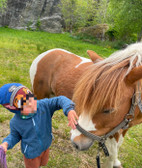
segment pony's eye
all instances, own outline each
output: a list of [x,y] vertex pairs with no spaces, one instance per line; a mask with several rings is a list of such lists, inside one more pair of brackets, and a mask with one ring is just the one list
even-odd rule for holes
[[104,109],[103,113],[107,113],[105,114],[111,113],[115,110],[113,109]]

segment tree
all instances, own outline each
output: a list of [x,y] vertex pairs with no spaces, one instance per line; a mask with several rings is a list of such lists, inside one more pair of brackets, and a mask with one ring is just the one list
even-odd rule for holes
[[100,0],[98,3],[97,9],[96,12],[96,18],[97,24],[103,24],[107,22],[107,13],[109,2],[109,0]]
[[[116,32],[116,37],[123,40],[130,41],[131,38],[132,40],[135,36],[137,37],[137,41],[140,41],[142,37],[142,0],[128,0],[130,1],[122,0],[118,0],[120,1],[114,0],[110,0],[109,13],[111,17],[110,18],[110,23],[113,24],[113,28]],[[117,3],[117,8],[116,6]]]
[[0,0],[0,12],[3,12],[7,5],[7,0]]
[[85,27],[83,26],[87,25],[88,21],[93,22],[96,10],[95,11],[95,6],[97,2],[93,0],[61,0],[60,9],[61,7],[61,12],[62,12],[65,23],[65,27],[66,31],[68,31],[72,32],[73,29],[78,29],[80,27]]

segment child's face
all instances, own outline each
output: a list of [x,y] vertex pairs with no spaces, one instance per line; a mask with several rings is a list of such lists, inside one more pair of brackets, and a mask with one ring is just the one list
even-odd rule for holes
[[23,110],[21,112],[22,115],[27,115],[31,113],[35,113],[37,110],[37,101],[33,98],[35,97],[29,97],[28,101],[27,99],[26,102],[23,106]]

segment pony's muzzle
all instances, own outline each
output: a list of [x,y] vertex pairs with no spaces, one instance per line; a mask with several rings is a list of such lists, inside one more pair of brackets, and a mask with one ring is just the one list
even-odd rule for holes
[[73,140],[72,143],[74,147],[78,150],[83,151],[83,150],[87,150],[92,146],[94,141],[93,140],[88,138],[83,138],[85,139],[81,139],[80,141]]

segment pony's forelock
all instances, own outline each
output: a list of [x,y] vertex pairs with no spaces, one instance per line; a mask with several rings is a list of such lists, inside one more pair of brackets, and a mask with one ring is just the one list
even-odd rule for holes
[[90,113],[88,114],[92,117],[97,113],[104,110],[103,109],[103,108],[108,105],[108,106],[113,108],[116,110],[118,106],[117,101],[118,103],[122,93],[123,86],[122,86],[124,82],[122,82],[126,75],[135,67],[142,65],[142,43],[137,43],[129,46],[126,49],[116,52],[109,57],[91,66],[90,67],[83,75],[77,84],[75,90],[73,98],[73,102],[74,100],[76,104],[76,109],[79,115],[83,112]]

